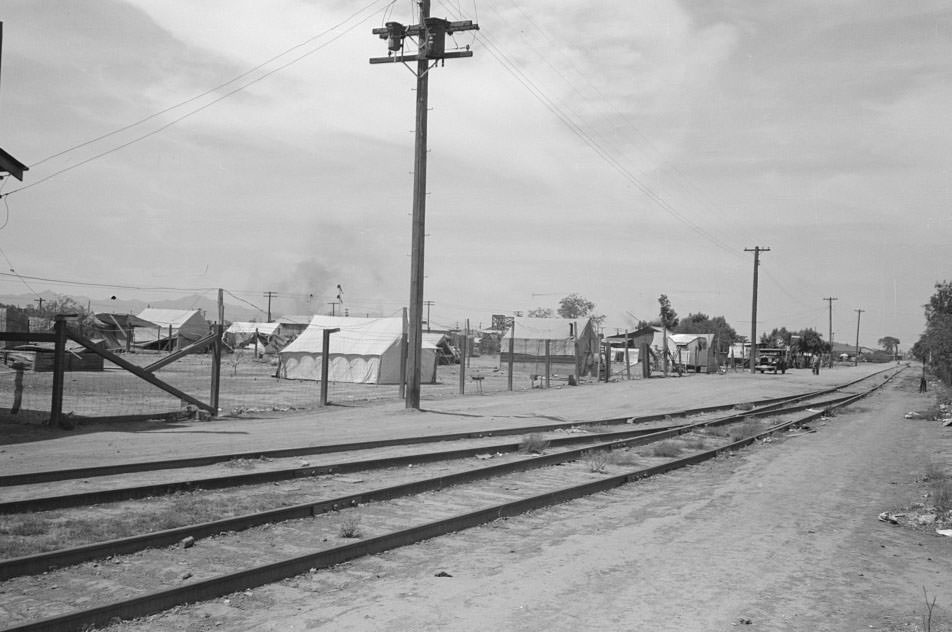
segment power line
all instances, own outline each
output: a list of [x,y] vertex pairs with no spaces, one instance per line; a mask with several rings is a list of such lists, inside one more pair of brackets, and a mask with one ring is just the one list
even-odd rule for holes
[[[20,187],[0,196],[4,199],[8,196],[30,188],[151,137],[243,90],[315,53],[336,41],[374,16],[376,12],[362,19],[327,41],[306,52],[227,92],[209,102],[175,118],[157,128],[121,144],[61,169],[28,184]],[[58,156],[122,132],[216,91],[221,87],[228,85],[268,64],[270,60],[244,74],[199,95],[95,139],[88,141],[45,158],[39,162],[44,162]],[[277,56],[273,60],[305,44],[302,43]],[[340,24],[343,24],[366,9],[365,7]],[[336,28],[336,26],[308,41],[311,41]],[[374,0],[368,7],[381,0]],[[397,0],[391,0],[391,4]]]

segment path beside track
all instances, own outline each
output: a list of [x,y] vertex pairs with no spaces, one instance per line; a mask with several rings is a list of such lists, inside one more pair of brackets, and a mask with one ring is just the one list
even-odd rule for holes
[[33,440],[12,443],[3,436],[4,427],[0,425],[0,464],[5,474],[204,455],[404,437],[449,432],[471,432],[526,425],[534,421],[570,421],[656,413],[676,409],[798,393],[842,383],[882,369],[887,365],[862,365],[858,367],[838,367],[815,376],[808,370],[793,370],[784,375],[752,375],[740,372],[720,376],[699,374],[676,377],[614,382],[511,393],[461,396],[451,399],[423,400],[424,412],[406,410],[400,401],[355,406],[331,406],[324,410],[274,419],[223,418],[208,422],[142,422],[93,425],[70,432],[41,429]]
[[952,541],[926,529],[895,526],[878,520],[878,515],[921,500],[923,470],[928,460],[952,458],[952,432],[931,421],[903,419],[905,411],[931,407],[935,395],[917,393],[918,379],[909,372],[896,385],[817,426],[816,433],[750,448],[725,458],[555,507],[342,565],[215,601],[186,607],[141,622],[120,624],[108,630],[163,632],[207,625],[209,629],[274,630],[508,630],[535,631],[640,629],[666,631],[753,629],[760,630],[915,630],[924,611],[923,587],[938,598],[932,630],[952,630]]

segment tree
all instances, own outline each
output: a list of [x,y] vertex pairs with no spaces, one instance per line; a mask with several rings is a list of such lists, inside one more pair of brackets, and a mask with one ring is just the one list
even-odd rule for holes
[[669,330],[672,330],[677,327],[680,322],[676,312],[672,307],[669,299],[665,294],[661,294],[658,300],[660,307],[659,315],[662,327]]
[[554,317],[554,310],[551,308],[538,307],[528,311],[527,316],[533,318],[550,318]]
[[785,326],[780,328],[774,328],[771,332],[762,334],[759,344],[768,347],[781,347],[790,345],[792,333],[787,330]]
[[936,291],[925,306],[926,329],[912,349],[913,355],[924,363],[946,383],[952,383],[952,284],[947,281],[935,284]]
[[563,318],[580,318],[591,317],[596,323],[600,324],[606,319],[604,315],[595,316],[595,304],[575,293],[573,293],[561,299],[557,313]]
[[799,336],[800,340],[799,345],[799,351],[808,354],[821,354],[830,351],[830,345],[822,339],[822,337],[818,332],[811,328],[807,328],[793,334]]
[[727,322],[723,316],[710,317],[703,313],[691,313],[674,328],[675,333],[713,334],[716,342],[718,352],[725,350],[738,339],[738,334]]
[[886,353],[890,355],[894,355],[897,350],[900,343],[900,339],[890,336],[885,336],[877,341],[878,343]]

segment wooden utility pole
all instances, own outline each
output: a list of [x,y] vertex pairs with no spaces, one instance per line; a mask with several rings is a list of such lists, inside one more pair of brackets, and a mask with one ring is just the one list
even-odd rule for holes
[[769,252],[770,248],[763,248],[756,245],[753,249],[745,248],[745,252],[753,252],[754,256],[753,279],[750,346],[749,359],[749,368],[751,373],[757,372],[755,368],[757,357],[757,315],[758,293],[758,276],[761,252]]
[[839,299],[836,297],[826,297],[822,299],[828,302],[829,312],[829,341],[830,349],[829,368],[833,368],[833,340],[832,317],[832,302]]
[[326,303],[332,306],[332,312],[331,317],[336,316],[336,307],[337,301],[334,301]]
[[855,355],[854,366],[858,365],[860,350],[859,336],[860,328],[860,321],[861,315],[865,310],[856,308],[855,310],[857,313],[857,319],[856,342],[856,353]]
[[[213,325],[215,332],[215,337],[212,346],[212,369],[210,399],[209,404],[214,410],[213,416],[218,416],[220,393],[220,378],[224,325],[224,312],[223,289],[219,287],[217,297],[217,322]],[[256,332],[256,350],[257,348],[257,330]]]
[[42,306],[46,299],[42,297],[37,297],[39,298],[34,299],[33,303],[34,302],[38,303],[38,309],[37,307],[38,312],[42,312]]
[[427,332],[431,332],[430,317],[430,307],[436,303],[433,301],[424,301],[425,306],[427,311],[426,318],[426,326]]
[[[369,59],[371,64],[416,62],[416,116],[410,287],[406,408],[420,409],[422,319],[424,276],[424,256],[428,90],[428,75],[430,70],[447,58],[472,57],[470,50],[445,52],[445,37],[456,32],[479,29],[472,21],[450,22],[444,19],[430,17],[430,0],[419,0],[420,24],[407,26],[391,21],[382,28],[372,29],[374,34],[387,41],[389,53],[387,57]],[[404,40],[408,37],[417,41],[417,53],[404,55]]]
[[277,293],[272,291],[268,291],[263,294],[268,299],[267,316],[267,322],[272,322],[271,303],[272,298],[277,296]]

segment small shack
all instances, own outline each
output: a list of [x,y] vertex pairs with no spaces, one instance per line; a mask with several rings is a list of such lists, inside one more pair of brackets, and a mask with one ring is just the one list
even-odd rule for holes
[[84,323],[84,328],[91,330],[89,337],[103,340],[107,350],[114,351],[131,351],[134,340],[134,329],[138,327],[155,330],[160,326],[155,323],[144,320],[131,314],[99,313]]
[[714,334],[692,334],[670,334],[670,338],[675,343],[674,356],[675,360],[683,366],[685,370],[697,372],[713,372],[717,370],[717,363],[712,348]]
[[510,360],[510,346],[512,346],[512,361],[514,369],[537,375],[546,375],[547,360],[551,375],[563,375],[577,377],[594,374],[600,342],[592,319],[579,319],[513,317],[510,325],[501,339],[500,368],[506,367]]
[[154,324],[155,328],[145,327],[134,327],[134,343],[136,347],[154,350],[173,350],[180,349],[209,335],[211,326],[198,310],[146,308],[137,317]]
[[[328,380],[335,382],[370,384],[399,384],[401,375],[401,349],[403,333],[403,318],[362,318],[315,315],[307,328],[293,341],[280,351],[277,376],[285,379],[320,380],[322,375],[323,333],[324,329],[340,329],[329,337],[329,357]],[[435,384],[437,362],[435,346],[423,340],[421,344],[421,382]]]
[[[64,365],[64,371],[104,371],[104,358],[100,355],[73,341],[67,341],[65,348]],[[31,359],[30,368],[35,372],[52,372],[54,367],[54,343],[32,343],[18,345],[14,350],[21,354],[21,359]],[[92,340],[98,348],[105,349],[106,345],[103,340]]]

